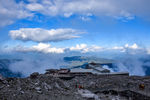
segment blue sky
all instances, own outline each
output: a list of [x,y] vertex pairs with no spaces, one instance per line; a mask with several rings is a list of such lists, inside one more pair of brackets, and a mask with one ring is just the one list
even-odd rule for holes
[[0,38],[0,45],[10,50],[21,51],[25,52],[36,51],[47,53],[65,53],[66,50],[74,51],[78,51],[82,53],[91,52],[100,52],[106,50],[118,50],[125,53],[126,49],[141,50],[145,49],[145,51],[149,53],[150,49],[150,16],[150,6],[149,8],[150,0],[125,0],[127,1],[121,0],[120,1],[114,0],[41,0],[1,0],[0,3]]

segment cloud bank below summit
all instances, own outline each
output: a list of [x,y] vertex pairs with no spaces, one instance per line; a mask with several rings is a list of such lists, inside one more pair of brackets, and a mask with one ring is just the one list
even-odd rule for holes
[[132,55],[139,54],[150,54],[149,52],[150,50],[147,48],[143,48],[139,46],[135,43],[132,45],[126,44],[123,46],[106,47],[95,45],[90,45],[82,43],[83,44],[76,44],[75,46],[65,47],[57,47],[53,46],[48,43],[36,43],[38,44],[28,46],[18,45],[16,45],[12,47],[7,46],[6,48],[3,48],[3,51],[6,52],[37,52],[47,54],[52,54],[50,53],[57,54],[62,54],[74,52],[77,52],[81,54],[92,53],[100,53],[104,52],[107,53],[124,54],[122,53],[127,54],[134,54]]
[[60,48],[58,48],[54,47],[47,43],[39,43],[36,45],[30,46],[26,46],[18,45],[11,48],[8,47],[7,49],[6,47],[4,51],[9,52],[37,52],[46,54],[50,54],[52,53],[57,54],[68,53],[73,51],[74,52],[84,53],[93,52],[98,52],[103,49],[99,46],[93,45],[82,44],[78,44],[75,46]]

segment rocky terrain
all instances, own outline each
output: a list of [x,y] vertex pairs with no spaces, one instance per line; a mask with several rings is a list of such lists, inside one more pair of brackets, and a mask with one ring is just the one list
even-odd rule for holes
[[75,76],[74,78],[70,79],[61,79],[58,77],[54,77],[53,75],[47,74],[42,74],[34,73],[29,76],[30,77],[24,78],[6,78],[0,77],[0,100],[150,100],[150,77],[130,76],[121,75],[123,76],[116,75],[118,76],[106,75],[101,76],[99,75],[93,75]]

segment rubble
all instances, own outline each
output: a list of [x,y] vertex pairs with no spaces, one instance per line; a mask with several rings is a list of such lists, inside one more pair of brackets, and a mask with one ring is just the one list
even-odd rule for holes
[[85,89],[86,90],[82,89],[78,89],[78,93],[84,98],[98,100],[100,100],[98,96],[90,91]]
[[[50,74],[38,74],[38,77],[34,77],[34,80],[30,77],[24,78],[9,78],[11,79],[6,78],[5,80],[9,80],[6,84],[0,83],[0,100],[50,100],[88,100],[86,99],[93,100],[143,100],[150,100],[150,77],[130,76],[125,76],[119,75],[115,76],[99,75],[95,75],[91,74],[86,76],[76,76],[73,78],[69,80],[64,80],[54,76]],[[32,74],[33,76],[37,76],[37,74]]]
[[41,94],[42,92],[40,87],[37,87],[35,88],[36,92]]

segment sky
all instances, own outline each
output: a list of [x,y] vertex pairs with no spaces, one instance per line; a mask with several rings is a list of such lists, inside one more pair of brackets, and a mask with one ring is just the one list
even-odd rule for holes
[[64,54],[69,52],[92,53],[98,53],[106,51],[113,52],[128,52],[133,53],[142,52],[150,54],[150,6],[150,0],[0,0],[0,47],[1,51],[6,52],[10,52],[14,51],[21,52],[39,52],[47,54],[51,53],[54,54]]

